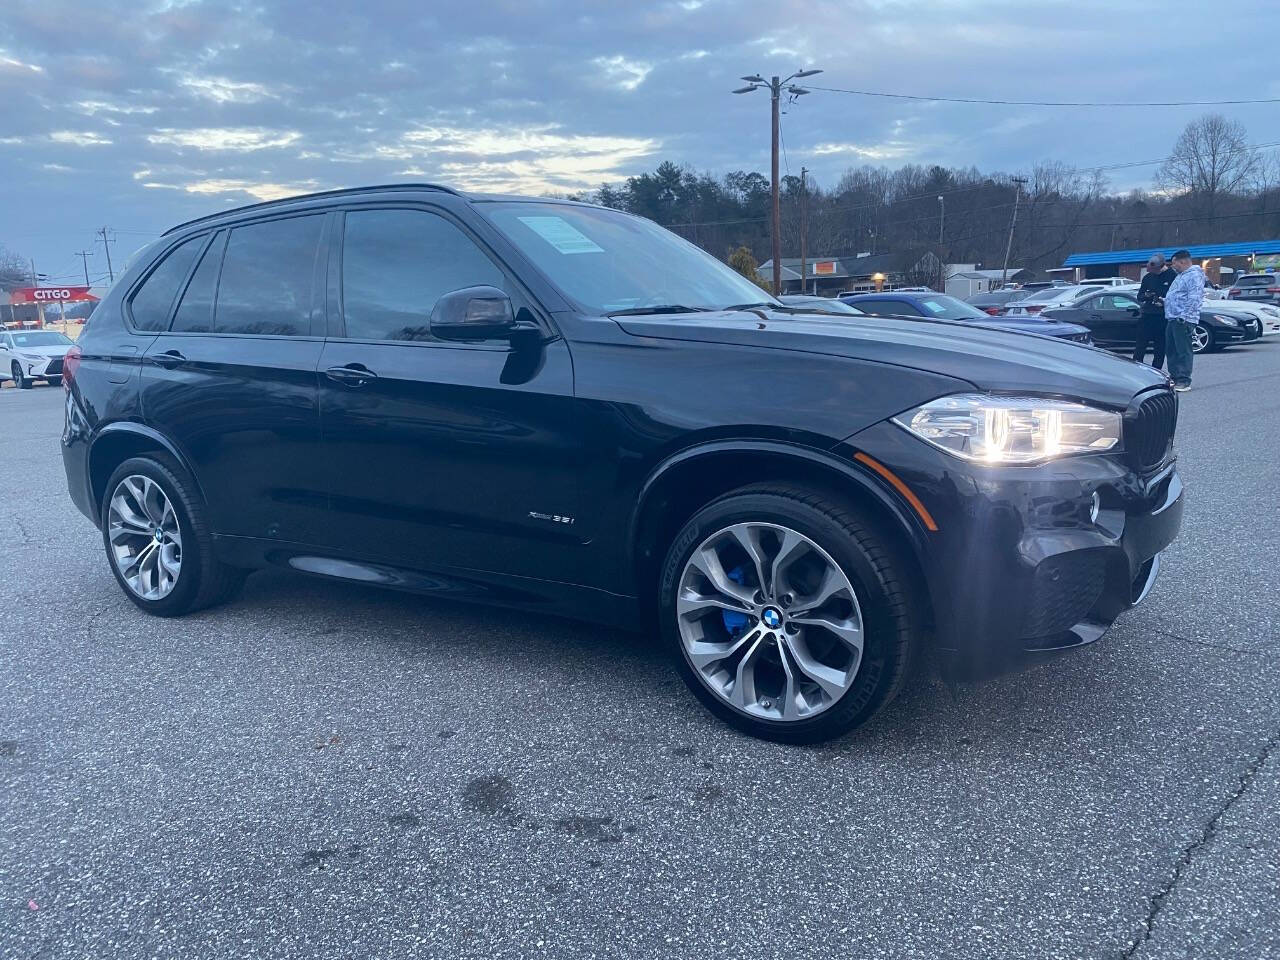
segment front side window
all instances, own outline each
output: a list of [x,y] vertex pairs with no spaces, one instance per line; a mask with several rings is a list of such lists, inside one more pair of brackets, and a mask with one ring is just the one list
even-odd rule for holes
[[510,291],[504,273],[462,230],[444,217],[420,210],[382,209],[347,212],[342,260],[342,297],[346,337],[353,339],[412,341],[431,341],[429,318],[437,300],[444,294],[470,286],[487,285]]
[[647,307],[679,306],[705,310],[752,303],[776,303],[766,292],[712,256],[653,222],[612,210],[560,203],[514,201],[477,204],[477,208],[584,313],[600,315],[623,311],[640,313]]
[[214,329],[217,333],[304,336],[309,334],[317,259],[324,215],[312,215],[251,224],[232,229],[228,238],[214,307]]
[[133,325],[138,330],[153,332],[164,330],[167,326],[170,312],[180,286],[186,278],[195,257],[206,240],[207,234],[189,239],[171,251],[155,269],[131,298],[129,309]]

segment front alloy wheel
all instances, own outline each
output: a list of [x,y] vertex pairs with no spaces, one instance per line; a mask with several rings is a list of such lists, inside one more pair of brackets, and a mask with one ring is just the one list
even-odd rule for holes
[[1192,354],[1199,354],[1205,352],[1211,348],[1213,343],[1213,336],[1212,331],[1200,323],[1193,326],[1191,333]]
[[852,583],[832,557],[809,537],[782,525],[761,522],[732,524],[704,539],[685,564],[676,601],[678,627],[686,657],[706,687],[734,708],[755,717],[787,722],[811,717],[828,709],[847,692],[860,666],[863,648],[863,619]]
[[839,736],[869,719],[896,695],[904,682],[927,627],[927,609],[892,534],[836,492],[799,483],[773,482],[748,485],[711,501],[691,516],[671,542],[658,581],[661,626],[679,672],[694,695],[720,719],[754,736],[790,743],[813,743]]
[[147,476],[135,474],[120,479],[111,497],[108,510],[108,534],[112,559],[124,583],[139,598],[153,601],[162,599],[172,592],[180,576],[182,563],[182,538],[177,516],[172,504],[160,485]]

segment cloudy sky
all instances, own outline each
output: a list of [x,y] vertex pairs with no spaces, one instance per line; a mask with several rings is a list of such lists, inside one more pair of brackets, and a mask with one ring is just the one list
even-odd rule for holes
[[[96,227],[114,228],[116,262],[175,222],[225,207],[314,189],[409,179],[438,180],[465,188],[543,193],[591,188],[670,159],[717,172],[768,166],[768,103],[766,95],[731,96],[744,73],[784,74],[809,66],[825,68],[813,85],[937,96],[1055,100],[1215,99],[1280,96],[1272,29],[1251,31],[1257,3],[1159,5],[1121,0],[684,0],[467,2],[143,0],[0,0],[0,244],[35,258],[40,271],[68,281],[82,275],[77,250],[92,250],[90,276],[106,274]],[[941,163],[1012,171],[1049,157],[1088,166],[1162,157],[1197,109],[1067,109],[900,101],[816,91],[786,112],[783,126],[790,171],[806,164],[825,185],[854,163]],[[1280,104],[1224,108],[1246,124],[1254,143],[1280,139]],[[1146,184],[1154,167],[1111,174],[1115,188]]]

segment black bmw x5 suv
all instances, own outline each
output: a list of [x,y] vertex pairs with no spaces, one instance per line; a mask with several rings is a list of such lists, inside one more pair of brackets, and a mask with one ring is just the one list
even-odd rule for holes
[[656,623],[690,689],[717,715],[755,735],[794,742],[824,740],[865,721],[894,696],[923,647],[932,644],[949,675],[974,680],[1097,640],[1119,613],[1143,598],[1181,521],[1182,489],[1172,454],[1177,402],[1160,373],[1075,343],[954,323],[807,315],[772,299],[710,256],[648,221],[587,204],[461,194],[439,186],[399,185],[330,192],[233,210],[176,227],[140,255],[99,306],[66,363],[65,469],[73,502],[100,528],[109,565],[128,598],[149,614],[178,616],[229,598],[252,569],[277,565],[312,574],[632,626]]

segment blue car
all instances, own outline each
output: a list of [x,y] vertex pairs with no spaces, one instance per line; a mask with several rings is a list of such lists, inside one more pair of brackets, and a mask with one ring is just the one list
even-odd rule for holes
[[994,317],[975,307],[952,296],[930,292],[891,291],[889,292],[841,295],[839,299],[865,313],[880,316],[924,318],[972,323],[993,328],[1035,333],[1083,343],[1092,343],[1089,329],[1070,323],[1033,317]]

